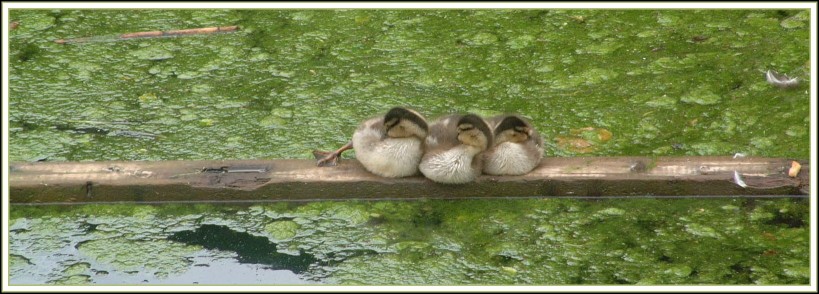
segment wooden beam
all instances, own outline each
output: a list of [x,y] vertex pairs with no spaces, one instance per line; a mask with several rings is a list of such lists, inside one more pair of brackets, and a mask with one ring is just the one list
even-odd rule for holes
[[271,201],[294,200],[511,197],[532,196],[620,196],[743,195],[805,195],[809,193],[809,165],[802,161],[798,177],[787,176],[793,161],[779,158],[686,157],[571,157],[544,159],[538,168],[524,176],[482,176],[474,183],[459,185],[436,184],[420,176],[395,179],[379,177],[367,172],[356,160],[341,160],[338,166],[318,168],[312,160],[160,161],[108,162],[50,162],[12,163],[9,168],[10,202],[15,203],[216,201]]

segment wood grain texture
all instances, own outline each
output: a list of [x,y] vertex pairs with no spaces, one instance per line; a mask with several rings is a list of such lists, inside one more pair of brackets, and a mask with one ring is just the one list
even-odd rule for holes
[[[368,172],[355,160],[341,160],[336,167],[316,167],[313,160],[154,161],[116,162],[53,162],[11,163],[9,168],[10,203],[217,201],[271,201],[294,200],[371,199],[518,197],[535,196],[549,197],[562,196],[609,196],[754,195],[808,195],[810,166],[804,161],[797,177],[788,177],[791,160],[778,158],[682,157],[570,157],[544,159],[536,169],[524,176],[482,176],[474,183],[455,185],[438,184],[419,176],[395,179],[379,177]],[[742,187],[736,182],[735,171],[746,186]]]

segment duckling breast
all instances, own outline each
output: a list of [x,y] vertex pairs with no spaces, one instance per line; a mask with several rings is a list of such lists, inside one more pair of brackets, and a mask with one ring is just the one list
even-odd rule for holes
[[475,180],[480,174],[481,168],[473,165],[474,152],[469,152],[468,146],[461,146],[437,153],[431,153],[424,156],[418,168],[424,176],[436,182],[448,184],[458,184],[467,183]]
[[485,153],[484,172],[491,175],[522,175],[527,173],[534,169],[539,164],[542,157],[542,151],[537,153],[537,150],[527,150],[526,145],[512,142],[504,142],[495,146]]

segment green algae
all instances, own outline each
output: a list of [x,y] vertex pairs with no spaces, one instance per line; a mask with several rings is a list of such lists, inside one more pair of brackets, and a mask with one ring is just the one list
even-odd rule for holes
[[[19,161],[143,160],[309,158],[312,149],[333,149],[347,142],[359,122],[395,105],[410,105],[432,118],[455,111],[517,112],[530,117],[552,147],[556,136],[589,120],[618,134],[622,143],[595,150],[595,156],[646,155],[672,144],[719,140],[730,143],[713,155],[730,155],[747,149],[748,132],[725,132],[720,122],[730,112],[757,115],[782,114],[780,119],[744,123],[746,127],[769,135],[777,144],[753,146],[755,155],[804,158],[808,157],[808,91],[779,89],[764,82],[764,72],[770,69],[808,80],[808,11],[799,10],[249,10],[153,10],[149,13],[114,10],[33,10],[10,10],[20,26],[10,32],[10,160]],[[108,37],[129,32],[214,26],[240,25],[238,33],[115,41]],[[100,128],[163,135],[159,137],[85,135],[53,128],[76,121],[98,121]],[[680,141],[644,140],[634,121],[652,118],[660,138],[673,137]],[[101,35],[91,43],[60,45],[50,40]],[[696,116],[702,116],[697,127],[677,132]],[[694,150],[675,149],[671,154],[696,154]],[[546,156],[564,154],[559,150],[547,148]],[[236,144],[238,134],[253,144]],[[636,94],[663,99],[631,99]],[[674,112],[650,112],[660,107]],[[41,137],[60,137],[50,141]]]
[[299,229],[299,225],[295,222],[291,221],[276,221],[266,225],[264,229],[268,233],[269,233],[272,240],[277,241],[286,240],[291,239],[297,235]]
[[684,95],[680,100],[681,102],[690,103],[695,103],[701,105],[710,105],[717,104],[721,100],[720,96],[706,89],[698,89]]

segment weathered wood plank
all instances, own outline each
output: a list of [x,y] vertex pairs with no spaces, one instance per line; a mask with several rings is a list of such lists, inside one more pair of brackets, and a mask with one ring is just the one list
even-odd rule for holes
[[[324,199],[381,199],[552,196],[656,196],[703,195],[804,195],[809,193],[809,165],[804,161],[798,177],[788,177],[791,160],[775,158],[688,157],[572,157],[544,159],[538,168],[524,176],[482,176],[474,183],[459,185],[445,185],[432,182],[420,176],[396,179],[382,178],[369,173],[355,160],[342,160],[338,166],[318,168],[312,160],[263,160],[120,162],[54,162],[12,163],[9,168],[10,203],[96,202],[239,201],[313,200]],[[746,186],[736,183],[735,171]]]

